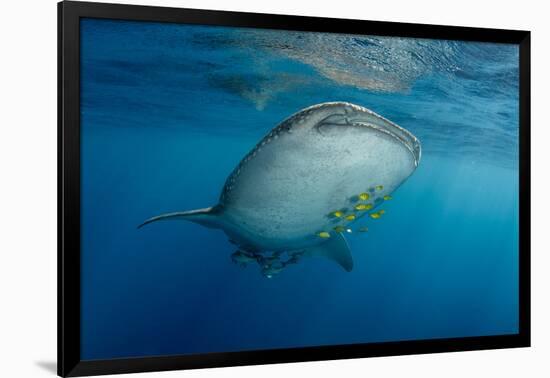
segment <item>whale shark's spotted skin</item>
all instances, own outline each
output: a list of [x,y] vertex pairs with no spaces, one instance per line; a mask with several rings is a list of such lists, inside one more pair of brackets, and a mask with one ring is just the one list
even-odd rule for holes
[[[353,263],[347,245],[340,232],[334,232],[368,213],[355,211],[359,193],[368,193],[368,208],[374,209],[413,173],[420,161],[421,149],[419,141],[411,133],[365,108],[345,102],[333,102],[311,106],[289,117],[267,134],[241,161],[226,180],[218,204],[212,208],[167,214],[149,219],[145,224],[164,219],[184,219],[223,230],[236,245],[250,257],[266,262],[265,253],[288,253],[289,261],[295,262],[301,255],[322,255],[333,259],[347,270],[351,270]],[[335,218],[331,215],[336,209],[347,216]],[[273,270],[278,272],[284,268],[284,264]]]
[[306,121],[309,115],[317,109],[323,106],[325,104],[317,104],[319,105],[314,105],[295,114],[289,117],[276,127],[257,144],[241,161],[229,176],[225,184],[220,197],[220,203],[223,203],[224,198],[231,192],[233,186],[243,167],[260,152],[262,147],[278,139],[282,133],[288,133],[292,132],[292,128],[294,125],[298,125]]

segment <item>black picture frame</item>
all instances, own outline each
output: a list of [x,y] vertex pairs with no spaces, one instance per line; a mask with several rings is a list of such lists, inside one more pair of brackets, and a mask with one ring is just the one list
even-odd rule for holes
[[[279,15],[97,3],[63,1],[58,4],[58,375],[63,376],[77,376],[247,365],[337,359],[520,347],[530,347],[530,32],[506,30],[325,18]],[[519,89],[519,158],[520,201],[519,254],[519,333],[511,335],[472,337],[311,347],[173,356],[81,361],[80,356],[80,205],[79,44],[79,20],[84,17],[94,18],[182,23],[341,33],[509,43],[519,45],[520,84]]]

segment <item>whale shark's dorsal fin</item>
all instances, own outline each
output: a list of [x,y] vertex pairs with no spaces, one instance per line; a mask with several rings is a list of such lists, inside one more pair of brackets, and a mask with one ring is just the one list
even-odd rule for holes
[[343,269],[349,272],[353,269],[353,259],[347,243],[344,237],[339,233],[338,233],[325,242],[305,250],[304,254],[310,256],[322,256],[332,260],[339,264]]
[[164,214],[150,218],[138,226],[138,229],[150,223],[163,220],[184,220],[194,222],[210,228],[219,228],[220,226],[219,218],[220,210],[218,206],[214,206],[214,207],[185,211],[169,213]]

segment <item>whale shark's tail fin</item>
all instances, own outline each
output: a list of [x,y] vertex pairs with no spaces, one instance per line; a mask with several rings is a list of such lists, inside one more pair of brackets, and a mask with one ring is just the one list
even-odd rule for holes
[[320,256],[325,257],[337,263],[345,270],[349,273],[353,268],[353,260],[347,243],[344,237],[339,233],[325,242],[316,246],[307,249],[304,254],[308,256]]
[[146,225],[157,221],[170,220],[184,220],[194,222],[210,228],[218,228],[220,224],[219,219],[219,215],[220,213],[218,205],[213,207],[179,212],[168,213],[153,217],[148,219],[137,227],[138,229]]

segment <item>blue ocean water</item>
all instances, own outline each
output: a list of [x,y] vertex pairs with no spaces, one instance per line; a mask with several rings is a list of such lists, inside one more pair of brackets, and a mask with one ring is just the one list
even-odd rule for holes
[[[518,332],[518,48],[514,45],[357,36],[90,19],[81,20],[81,170],[82,174],[81,223],[82,292],[81,359],[94,359],[215,352],[421,339],[510,334]],[[417,171],[396,191],[386,205],[387,217],[369,225],[369,233],[348,236],[356,266],[349,274],[328,259],[305,259],[270,280],[261,275],[257,266],[239,267],[229,259],[235,248],[222,232],[186,222],[167,222],[138,230],[136,226],[151,216],[167,212],[200,208],[216,204],[226,177],[258,140],[287,116],[307,106],[327,101],[347,101],[367,107],[411,131],[422,142],[423,156]]]

